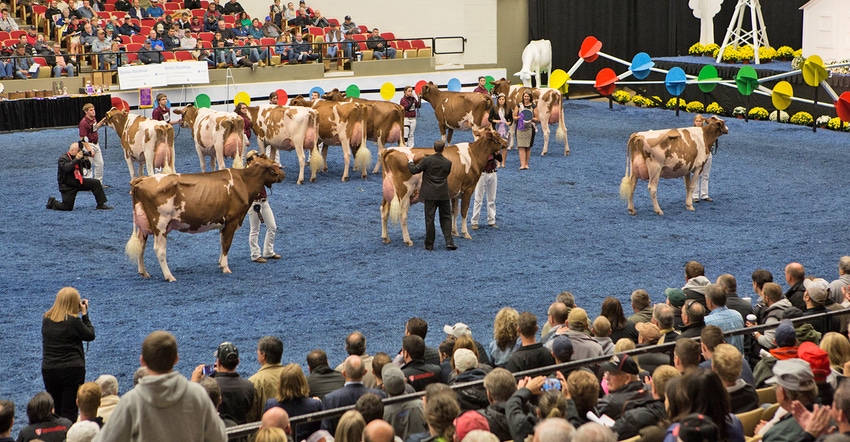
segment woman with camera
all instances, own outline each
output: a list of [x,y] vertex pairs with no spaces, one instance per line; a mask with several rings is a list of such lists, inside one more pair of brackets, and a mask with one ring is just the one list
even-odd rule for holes
[[88,315],[89,300],[80,298],[79,292],[71,287],[64,287],[57,293],[54,305],[43,315],[42,330],[43,356],[42,365],[42,373],[45,390],[53,397],[56,413],[73,421],[77,420],[78,409],[76,403],[76,391],[85,381],[85,358],[82,342],[95,340],[95,332]]

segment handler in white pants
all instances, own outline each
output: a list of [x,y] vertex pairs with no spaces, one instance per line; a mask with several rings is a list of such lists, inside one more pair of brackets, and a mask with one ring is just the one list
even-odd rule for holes
[[485,192],[487,200],[487,223],[490,228],[498,228],[496,221],[496,207],[495,203],[497,188],[497,169],[498,165],[502,160],[501,153],[496,153],[495,155],[491,155],[482,172],[476,187],[474,194],[474,201],[471,222],[471,227],[474,231],[478,229],[479,220],[482,202]]
[[711,203],[714,200],[709,196],[708,187],[713,156],[710,152],[707,157],[706,161],[700,174],[692,195],[693,202],[698,202],[700,199]]
[[[276,232],[276,223],[274,214],[268,202],[265,189],[264,187],[257,199],[255,199],[248,213],[250,230],[249,233],[249,244],[251,256],[251,260],[258,263],[266,263],[268,259],[281,259],[281,255],[274,252],[274,240]],[[258,243],[259,232],[261,223],[266,223],[266,232],[263,249],[261,250]],[[249,166],[257,156],[257,152],[252,150],[246,156],[246,165]]]
[[88,147],[90,148],[92,155],[90,159],[92,165],[92,169],[86,170],[84,174],[84,178],[93,178],[99,180],[104,187],[109,187],[104,185],[103,184],[103,177],[104,161],[101,149],[98,144],[88,143]]
[[421,106],[421,102],[416,95],[413,86],[406,86],[404,90],[404,95],[400,101],[400,104],[404,110],[404,131],[403,135],[405,146],[410,147],[416,146],[414,137],[416,126],[417,111]]

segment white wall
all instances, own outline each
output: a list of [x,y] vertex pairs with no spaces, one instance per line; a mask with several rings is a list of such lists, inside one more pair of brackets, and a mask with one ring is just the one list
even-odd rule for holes
[[850,59],[850,11],[842,3],[846,0],[816,0],[808,3],[802,7],[804,12],[803,29],[803,56],[818,55],[825,61]]
[[[379,28],[383,32],[393,32],[397,38],[421,38],[435,36],[464,36],[467,40],[464,55],[439,57],[438,64],[448,63],[465,64],[488,64],[497,62],[496,31],[496,16],[497,0],[430,0],[424,2],[420,0],[362,0],[354,2],[347,0],[307,0],[308,6],[321,11],[324,16],[341,20],[348,14],[356,24]],[[272,0],[238,0],[252,17],[258,17],[262,20],[268,13],[268,7],[272,4]],[[445,51],[459,49],[460,45],[455,42],[444,41],[438,44],[436,49]],[[281,4],[285,7],[287,0],[281,0]]]

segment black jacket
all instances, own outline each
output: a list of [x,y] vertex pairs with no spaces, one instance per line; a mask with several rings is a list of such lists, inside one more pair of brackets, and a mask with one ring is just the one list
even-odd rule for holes
[[344,386],[345,380],[341,373],[331,370],[328,365],[322,365],[315,368],[307,377],[308,384],[310,388],[309,396],[321,399],[327,394]]
[[58,164],[57,179],[60,191],[72,188],[77,188],[81,187],[82,183],[76,179],[74,172],[78,165],[81,175],[83,168],[91,168],[91,164],[87,156],[79,160],[71,157],[67,152],[58,158]]
[[449,200],[449,189],[447,179],[451,171],[452,163],[441,153],[435,153],[424,158],[417,164],[410,162],[408,163],[410,174],[414,174],[422,173],[422,182],[420,190],[420,200],[440,201]]
[[504,401],[503,403],[491,404],[484,410],[479,411],[487,418],[490,429],[490,432],[497,436],[500,441],[508,441],[513,440],[511,434],[506,413],[506,404]]
[[512,437],[514,441],[524,441],[528,435],[533,434],[535,426],[539,420],[535,413],[534,408],[530,402],[532,399],[532,392],[526,388],[520,388],[506,401],[506,413]]
[[[458,402],[461,408],[461,412],[486,408],[490,404],[483,384],[476,387],[467,388],[456,390],[457,394]],[[479,368],[475,368],[462,373],[458,375],[448,383],[450,385],[459,384],[474,381],[483,380],[487,373],[483,370]]]
[[433,383],[440,383],[442,378],[440,366],[429,364],[422,360],[412,360],[400,368],[412,387],[417,391],[423,391],[429,385]]
[[618,440],[628,439],[638,435],[640,430],[645,427],[652,425],[656,425],[660,420],[667,417],[663,399],[656,400],[654,398],[635,405],[637,406],[627,411],[617,420],[612,428],[613,431],[618,434]]
[[786,291],[784,295],[791,303],[795,307],[802,311],[806,311],[806,305],[803,296],[805,292],[805,288],[802,282],[796,284],[792,286]]
[[221,390],[221,404],[219,408],[220,415],[231,419],[238,424],[242,424],[247,423],[247,416],[253,405],[256,392],[253,384],[249,381],[240,377],[238,373],[234,372],[214,372],[211,376],[218,384]]
[[644,384],[638,380],[625,385],[616,391],[611,392],[604,396],[598,403],[598,408],[601,413],[607,415],[613,419],[618,419],[622,416],[625,404],[628,402],[642,400],[652,395],[649,392],[644,390]]
[[555,364],[555,361],[550,352],[540,342],[526,346],[522,346],[516,349],[506,364],[504,368],[514,373]]

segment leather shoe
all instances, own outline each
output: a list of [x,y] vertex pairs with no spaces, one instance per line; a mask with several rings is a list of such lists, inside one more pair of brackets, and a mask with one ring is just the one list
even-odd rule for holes
[[266,259],[262,257],[258,257],[258,258],[253,260],[253,262],[260,263],[267,263],[267,261]]
[[96,208],[98,210],[111,210],[114,208],[111,206],[109,206],[105,204],[99,204],[101,205],[97,205]]
[[446,245],[446,249],[451,251],[459,249],[458,248],[458,246],[452,243],[453,244],[448,244]]
[[472,229],[470,230],[478,230],[479,226],[476,224],[472,224],[470,228]]
[[47,209],[53,209],[53,203],[56,201],[55,197],[50,196],[48,200],[46,206]]
[[272,259],[277,260],[281,259],[281,255],[279,254],[275,254],[270,256],[264,257],[267,259]]
[[705,201],[708,202],[713,202],[713,199],[709,197],[706,197],[702,199]]
[[428,251],[432,251],[433,250],[433,246],[427,246],[427,245],[423,248]]
[[498,225],[494,223],[492,224],[488,224],[488,227],[496,229],[498,229]]

